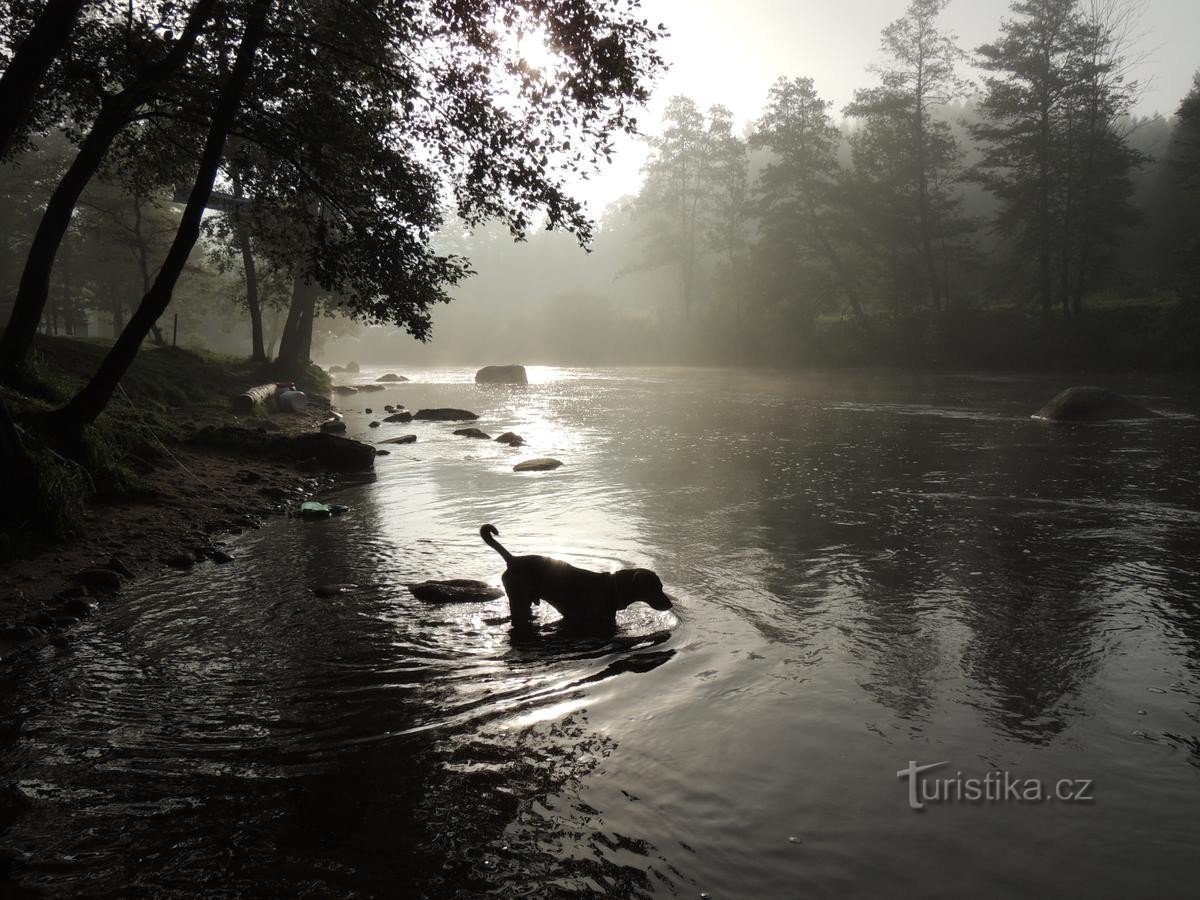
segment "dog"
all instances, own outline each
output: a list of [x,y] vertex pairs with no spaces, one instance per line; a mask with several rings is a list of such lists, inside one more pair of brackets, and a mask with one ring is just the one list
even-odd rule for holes
[[594,632],[611,632],[616,630],[616,612],[642,600],[657,610],[670,610],[672,605],[657,574],[646,568],[628,568],[609,573],[598,573],[577,567],[562,561],[539,555],[514,556],[497,541],[498,530],[489,523],[480,528],[480,537],[503,558],[507,567],[501,579],[509,600],[511,618],[514,625],[525,625],[532,622],[532,605],[544,600],[556,609],[569,627]]

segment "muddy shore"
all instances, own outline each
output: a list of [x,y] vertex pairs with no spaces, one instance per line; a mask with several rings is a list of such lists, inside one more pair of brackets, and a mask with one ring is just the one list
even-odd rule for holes
[[49,643],[68,647],[70,627],[106,602],[119,602],[121,593],[130,583],[168,568],[197,571],[232,559],[222,543],[228,537],[260,526],[271,516],[286,514],[301,502],[318,496],[342,478],[314,459],[281,451],[293,437],[315,433],[332,408],[327,399],[315,396],[302,414],[270,412],[241,421],[231,413],[219,429],[220,441],[200,437],[163,445],[161,455],[139,470],[139,490],[125,497],[90,499],[78,534],[63,540],[26,540],[0,564],[0,659]]

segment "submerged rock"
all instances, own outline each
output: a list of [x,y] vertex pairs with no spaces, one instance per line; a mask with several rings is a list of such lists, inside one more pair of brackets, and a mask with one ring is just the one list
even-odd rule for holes
[[360,384],[355,386],[358,392],[373,392],[385,390],[385,386],[381,384],[371,383],[367,383],[365,384]]
[[413,417],[418,420],[437,421],[451,421],[474,420],[480,418],[474,412],[453,408],[420,409]]
[[438,603],[486,602],[505,596],[503,591],[483,582],[466,579],[452,579],[441,581],[430,581],[408,584],[407,587],[416,598],[425,602]]
[[551,471],[563,465],[561,461],[551,458],[536,458],[520,462],[513,467],[513,472],[546,471]]
[[1035,414],[1034,418],[1062,422],[1096,422],[1114,420],[1156,418],[1159,414],[1121,394],[1100,387],[1088,386],[1078,386],[1065,389],[1053,398]]
[[490,435],[477,428],[467,428],[457,429],[452,433],[455,435],[479,439],[490,440]]
[[505,384],[528,384],[527,374],[524,366],[516,364],[487,366],[477,371],[475,378],[476,383]]

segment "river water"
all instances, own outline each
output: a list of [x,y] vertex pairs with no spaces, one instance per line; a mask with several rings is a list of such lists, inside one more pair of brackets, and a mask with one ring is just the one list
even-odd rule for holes
[[[335,494],[351,511],[331,521],[278,520],[227,542],[235,562],[147,580],[73,631],[73,644],[0,667],[0,888],[58,896],[660,896],[761,897],[869,895],[1194,895],[1200,792],[1200,402],[1191,383],[1146,378],[1111,382],[1170,415],[1139,424],[1055,428],[1028,418],[1063,379],[846,372],[818,375],[687,369],[532,369],[530,387],[478,386],[461,369],[405,372],[413,381],[342,401],[352,436],[419,435],[378,460],[376,481]],[[653,567],[677,602],[673,613],[630,607],[614,639],[573,639],[546,612],[536,636],[511,634],[504,602],[434,607],[413,599],[403,585],[428,578],[500,579],[501,562],[476,533],[492,521],[511,551],[554,555],[591,568]],[[367,430],[364,406],[473,408],[485,432],[518,431],[529,443],[520,450],[451,435],[454,425],[416,422]],[[514,462],[548,454],[566,463],[554,473],[513,474]],[[1083,797],[1030,800],[1027,778]],[[909,764],[946,764],[920,777],[911,809]],[[312,591],[329,582],[358,586],[329,600]],[[967,800],[972,778],[985,796]]]

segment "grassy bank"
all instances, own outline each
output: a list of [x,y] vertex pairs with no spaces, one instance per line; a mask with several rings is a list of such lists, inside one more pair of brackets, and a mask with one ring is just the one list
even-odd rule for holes
[[142,473],[162,463],[168,447],[184,442],[204,426],[230,423],[231,396],[252,385],[275,381],[294,381],[305,391],[328,395],[329,381],[323,370],[311,365],[298,372],[281,372],[274,365],[178,348],[144,347],[122,381],[107,410],[85,435],[83,445],[69,454],[41,439],[36,428],[36,413],[56,408],[71,397],[96,370],[108,349],[108,342],[100,340],[42,337],[36,343],[32,378],[24,390],[0,388],[0,394],[19,423],[24,420],[27,447],[38,469],[38,505],[32,524],[36,530],[55,537],[69,534],[77,527],[84,504],[90,496],[115,497],[139,493]]

